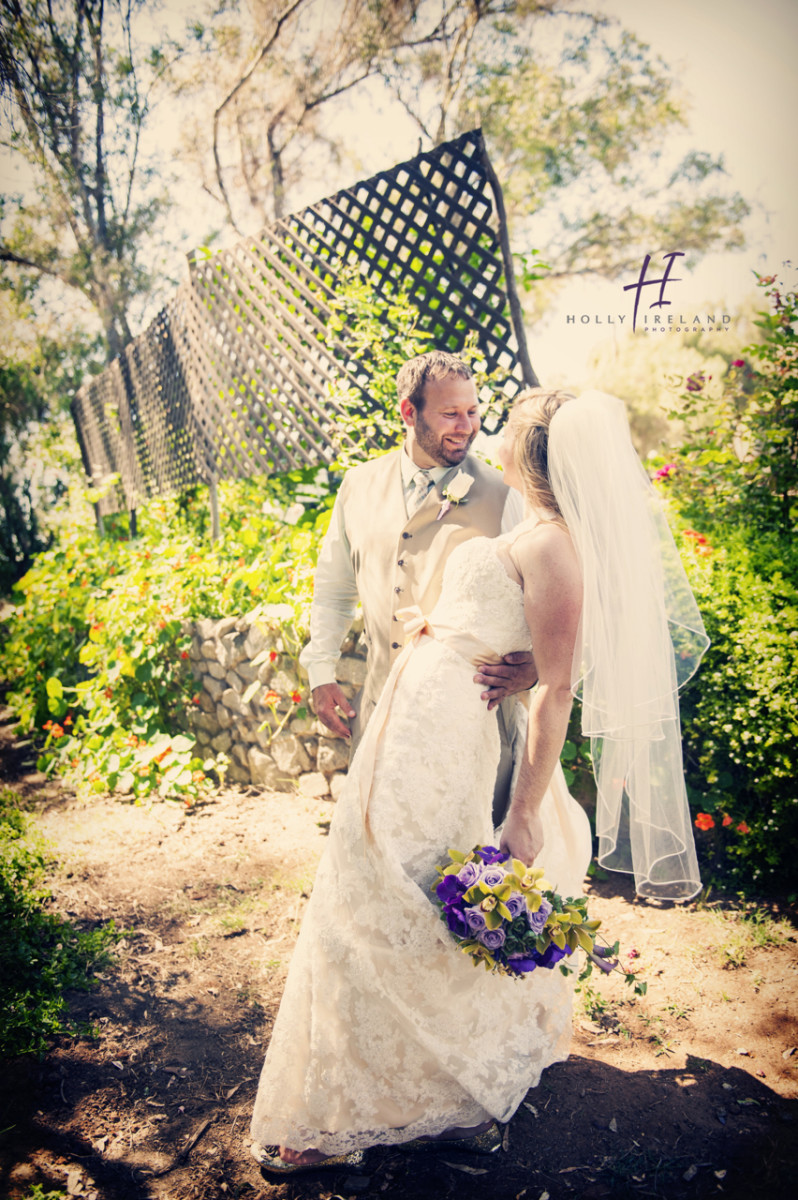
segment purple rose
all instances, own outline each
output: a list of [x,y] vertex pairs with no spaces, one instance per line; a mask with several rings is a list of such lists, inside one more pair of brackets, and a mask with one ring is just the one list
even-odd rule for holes
[[484,868],[482,872],[480,882],[486,886],[492,888],[501,884],[506,876],[503,867],[491,865]]
[[478,940],[490,950],[493,951],[500,949],[505,941],[505,932],[501,927],[493,930],[484,930],[478,934]]
[[465,863],[455,878],[467,889],[474,885],[480,878],[481,868],[479,863],[473,861]]
[[457,902],[467,889],[458,879],[454,874],[450,874],[443,877],[436,887],[436,896],[446,905]]
[[536,969],[537,965],[535,958],[521,954],[517,954],[509,956],[507,966],[515,973],[521,974],[530,972]]
[[470,930],[475,933],[478,933],[486,928],[485,918],[478,906],[466,908],[465,913],[465,919]]
[[517,917],[526,911],[528,911],[526,902],[521,895],[515,893],[508,898],[505,902],[506,906],[510,912],[513,919]]
[[539,908],[536,912],[527,911],[527,921],[530,928],[535,934],[541,934],[548,917],[552,911],[552,906],[547,900],[543,899]]
[[451,933],[458,937],[464,938],[469,935],[469,930],[464,917],[462,909],[458,906],[454,905],[446,905],[444,908],[444,918],[448,928]]
[[483,863],[490,864],[507,861],[509,855],[500,851],[496,847],[488,846],[484,846],[478,852]]
[[552,968],[564,957],[572,953],[571,949],[567,945],[562,950],[552,942],[542,954],[535,952],[539,965],[545,968]]

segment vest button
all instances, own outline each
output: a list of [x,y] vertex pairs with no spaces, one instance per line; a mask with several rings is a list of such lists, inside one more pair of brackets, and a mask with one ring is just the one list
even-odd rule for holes
[[402,538],[404,539],[408,539],[412,537],[413,535],[407,532],[403,532],[402,534]]
[[392,645],[392,649],[396,649],[400,648],[400,644],[395,642],[394,642],[390,645]]
[[404,559],[399,559],[397,563],[398,566],[401,567],[404,565]]
[[401,593],[403,589],[401,587],[397,586],[394,589],[395,593],[397,594]]

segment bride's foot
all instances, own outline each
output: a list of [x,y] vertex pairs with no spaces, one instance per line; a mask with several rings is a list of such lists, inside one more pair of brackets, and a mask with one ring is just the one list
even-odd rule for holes
[[252,1154],[265,1176],[285,1177],[300,1172],[326,1169],[359,1168],[363,1166],[366,1160],[366,1151],[360,1150],[338,1155],[328,1155],[314,1148],[302,1151],[294,1150],[283,1145],[279,1146],[277,1155],[253,1141],[251,1148]]
[[281,1145],[279,1148],[279,1157],[285,1162],[293,1166],[311,1166],[326,1160],[329,1156],[324,1153],[312,1148],[302,1151],[298,1151]]

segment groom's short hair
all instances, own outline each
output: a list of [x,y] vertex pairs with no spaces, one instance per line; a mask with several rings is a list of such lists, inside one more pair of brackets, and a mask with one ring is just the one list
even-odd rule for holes
[[424,388],[427,382],[446,378],[451,375],[468,380],[473,378],[473,372],[467,364],[451,353],[436,350],[422,354],[403,364],[396,377],[396,386],[399,402],[408,398],[418,413],[423,411],[425,401]]

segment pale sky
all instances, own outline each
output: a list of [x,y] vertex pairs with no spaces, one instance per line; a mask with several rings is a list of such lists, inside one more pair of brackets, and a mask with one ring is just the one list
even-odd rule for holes
[[[627,0],[598,0],[597,10],[618,17],[670,65],[692,98],[689,133],[683,143],[723,156],[731,185],[755,207],[747,227],[749,248],[739,253],[708,255],[684,285],[695,307],[712,301],[718,309],[741,301],[754,289],[753,269],[767,274],[780,269],[784,259],[798,264],[798,221],[796,217],[798,186],[798,141],[792,127],[798,104],[798,75],[795,65],[798,48],[798,4],[791,0]],[[566,312],[606,315],[625,303],[617,283],[574,284],[543,325],[528,332],[531,358],[542,380],[548,384],[567,382],[577,386],[589,382],[585,375],[585,359],[592,348],[612,334],[594,324],[575,329],[565,323]]]

